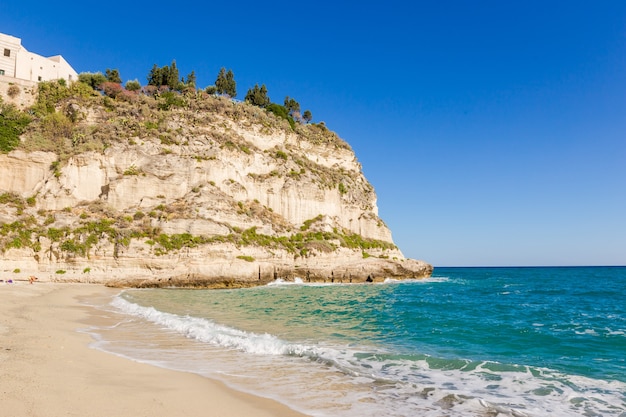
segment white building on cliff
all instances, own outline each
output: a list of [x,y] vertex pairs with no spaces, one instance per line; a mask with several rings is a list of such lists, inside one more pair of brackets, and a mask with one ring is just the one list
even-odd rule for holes
[[0,33],[0,77],[10,77],[18,80],[29,81],[36,83],[42,81],[48,81],[58,79],[65,79],[68,83],[74,81],[78,81],[78,74],[62,56],[58,55],[50,57],[45,57],[28,51],[21,44],[21,39],[8,35]]

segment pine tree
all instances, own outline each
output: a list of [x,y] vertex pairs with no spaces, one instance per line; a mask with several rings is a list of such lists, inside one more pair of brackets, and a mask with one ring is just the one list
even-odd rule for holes
[[165,84],[169,86],[171,90],[180,90],[179,72],[176,65],[176,61],[174,60],[173,60],[171,65],[170,65]]
[[187,75],[186,81],[185,84],[189,87],[195,88],[196,86],[196,78],[195,71],[192,71],[191,73]]
[[148,85],[154,86],[158,87],[162,85],[162,70],[155,63],[152,68],[147,77]]
[[289,114],[292,115],[295,113],[299,113],[300,111],[300,105],[295,99],[291,98],[288,96],[286,96],[284,102],[284,106]]
[[269,97],[267,94],[267,89],[264,83],[262,85],[259,92],[259,101],[262,102],[261,106],[264,107],[268,106],[271,102]]
[[227,89],[227,86],[226,71],[224,67],[222,67],[219,72],[217,77],[215,83],[216,90],[218,94],[225,94]]
[[116,69],[106,69],[105,74],[106,79],[110,82],[115,83],[121,84],[122,81],[118,70]]
[[312,119],[312,114],[310,110],[305,110],[302,117],[306,121],[304,122],[310,123]]
[[233,71],[229,69],[226,75],[227,87],[227,89],[226,94],[230,96],[231,98],[235,98],[237,94],[236,89],[236,83],[234,79],[234,75]]
[[264,84],[259,88],[257,83],[253,88],[249,89],[245,97],[245,101],[257,106],[262,107],[266,107],[270,104],[270,100],[267,94],[267,89]]
[[215,84],[216,90],[218,94],[223,94],[227,95],[232,98],[236,97],[236,83],[234,79],[234,73],[229,68],[228,73],[224,67],[222,67],[219,72]]

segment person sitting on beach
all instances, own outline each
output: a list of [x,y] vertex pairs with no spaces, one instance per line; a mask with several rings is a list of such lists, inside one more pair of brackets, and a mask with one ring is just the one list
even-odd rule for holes
[[38,278],[36,277],[31,275],[30,277],[29,275],[29,283],[31,284],[35,283],[33,282],[38,280]]

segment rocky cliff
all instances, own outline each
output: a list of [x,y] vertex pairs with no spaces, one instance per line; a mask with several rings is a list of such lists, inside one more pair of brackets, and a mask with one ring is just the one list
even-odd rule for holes
[[429,276],[433,268],[424,262],[406,259],[392,241],[391,232],[378,216],[375,193],[350,147],[322,124],[291,124],[261,108],[223,98],[194,93],[176,97],[127,96],[124,100],[97,96],[68,96],[55,102],[49,114],[35,118],[21,138],[21,147],[0,157],[0,248],[3,257],[0,272],[5,279],[35,275],[41,280],[99,282],[115,285],[153,286],[158,285],[229,286],[250,285],[278,278],[351,282],[388,278],[416,278]]

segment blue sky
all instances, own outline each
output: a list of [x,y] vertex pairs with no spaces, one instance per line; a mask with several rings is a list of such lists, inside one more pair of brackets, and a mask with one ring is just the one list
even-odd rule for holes
[[436,266],[521,265],[626,265],[626,1],[491,1],[279,2],[120,2],[113,0],[91,7],[66,7],[50,2],[0,2],[0,32],[20,37],[27,50],[44,55],[61,54],[80,72],[118,68],[124,81],[138,79],[143,85],[153,64],[168,65],[175,59],[182,76],[194,70],[200,87],[212,85],[221,66],[233,69],[240,99],[256,83],[265,83],[271,100],[281,103],[288,94],[351,144],[377,194],[380,213],[406,256],[427,260]]

